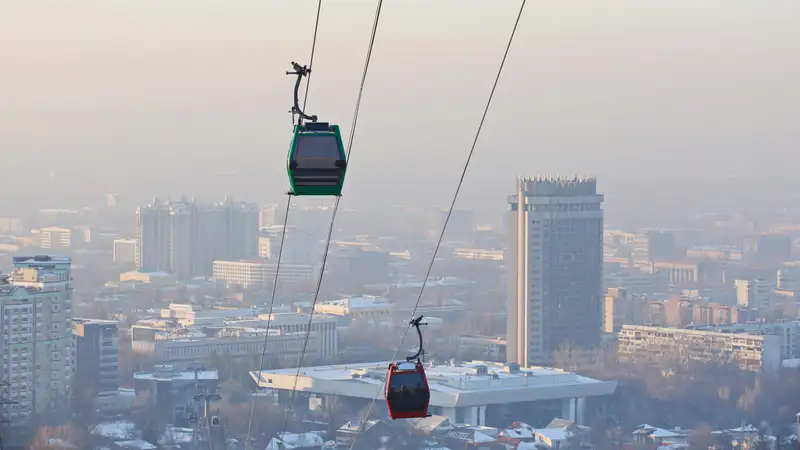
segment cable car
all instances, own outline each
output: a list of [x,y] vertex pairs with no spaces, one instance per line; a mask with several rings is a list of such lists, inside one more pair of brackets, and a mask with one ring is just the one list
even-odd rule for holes
[[309,122],[296,125],[288,159],[288,174],[290,179],[291,193],[300,196],[341,196],[347,165],[345,152],[338,126],[322,122]]
[[422,316],[411,320],[410,324],[416,328],[420,342],[419,348],[416,354],[399,363],[395,362],[390,363],[386,383],[385,394],[389,416],[392,420],[401,419],[421,418],[428,417],[428,411],[430,399],[430,392],[423,364],[424,353],[420,328]]
[[299,106],[299,89],[302,78],[310,74],[311,69],[292,61],[294,71],[286,73],[297,77],[294,88],[294,102],[291,112],[293,117],[297,116],[297,123],[294,128],[294,133],[288,156],[287,167],[291,188],[290,194],[300,196],[341,196],[347,165],[347,159],[339,128],[326,122],[317,122],[317,115],[308,115]]

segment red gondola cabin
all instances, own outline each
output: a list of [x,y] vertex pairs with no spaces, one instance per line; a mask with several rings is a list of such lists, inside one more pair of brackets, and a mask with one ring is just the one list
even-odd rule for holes
[[430,398],[430,392],[422,362],[415,362],[390,363],[386,385],[386,397],[389,416],[392,420],[401,419],[422,418],[427,417]]

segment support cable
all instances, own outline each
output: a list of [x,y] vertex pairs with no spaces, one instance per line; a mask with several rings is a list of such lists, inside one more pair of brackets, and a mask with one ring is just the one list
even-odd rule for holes
[[[276,265],[276,269],[270,303],[268,310],[268,317],[264,341],[261,353],[256,391],[258,391],[258,385],[260,381],[261,372],[264,367],[264,361],[268,346],[269,328],[271,324],[278,282],[284,243],[287,230],[288,218],[291,205],[292,195],[288,194],[286,209]],[[312,43],[309,60],[308,73],[306,76],[306,83],[303,101],[303,110],[307,109],[306,108],[309,92],[311,69],[314,59],[322,5],[322,0],[318,0]],[[256,403],[259,396],[254,394],[252,404],[247,433],[244,446],[244,450],[249,450],[249,445],[256,408]],[[293,116],[296,111],[292,110]]]
[[[264,368],[264,363],[268,345],[269,331],[272,320],[275,300],[277,290],[279,273],[287,229],[288,220],[292,197],[291,195],[286,195],[288,197],[279,247],[276,268],[276,272],[273,281],[271,300],[267,312],[268,317],[267,319],[266,330],[260,358],[258,377],[256,381],[256,394],[258,393],[258,387],[260,382],[261,372]],[[249,450],[249,444],[256,407],[256,403],[259,395],[254,395],[253,398],[246,438],[244,446],[244,450]]]
[[[416,302],[411,314],[413,319],[419,306],[436,258],[461,189],[480,136],[498,85],[525,6],[527,0],[522,0],[520,7],[491,90],[463,169],[437,242]],[[351,443],[350,450],[353,449],[362,431],[368,417],[388,377],[388,371],[377,390],[359,425],[359,429]],[[406,328],[390,361],[395,361],[405,338],[409,330],[413,325],[413,320]]]
[[[282,434],[287,430],[289,415],[293,408],[296,397],[296,392],[300,371],[302,367],[308,344],[311,331],[315,306],[319,297],[336,218],[340,203],[340,195],[335,201],[326,241],[322,262],[314,296],[309,313],[306,333],[291,392],[290,406],[286,409]],[[365,83],[370,64],[379,23],[383,0],[378,0],[361,79],[348,140],[346,160],[348,164],[351,156]]]

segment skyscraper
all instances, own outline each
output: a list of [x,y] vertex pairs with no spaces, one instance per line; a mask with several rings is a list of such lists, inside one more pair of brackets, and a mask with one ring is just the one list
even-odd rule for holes
[[229,198],[219,203],[206,205],[184,198],[178,202],[163,202],[155,200],[149,205],[137,208],[137,254],[136,261],[138,270],[160,270],[169,272],[180,278],[188,278],[196,276],[211,276],[214,260],[233,260],[253,258],[258,255],[258,207],[249,203],[235,202]]
[[0,405],[0,415],[18,424],[24,424],[34,413],[62,412],[68,409],[74,371],[74,351],[71,326],[72,310],[71,260],[66,257],[40,255],[13,257],[14,271],[0,279],[0,323],[4,332],[0,335],[0,397],[15,403]]
[[570,179],[537,177],[517,179],[517,193],[507,198],[511,208],[509,225],[510,243],[505,259],[508,263],[510,280],[508,293],[507,360],[524,366],[552,363],[554,352],[567,345],[572,348],[589,349],[599,346],[602,326],[603,213],[602,209],[603,195],[597,193],[595,178],[574,178]]

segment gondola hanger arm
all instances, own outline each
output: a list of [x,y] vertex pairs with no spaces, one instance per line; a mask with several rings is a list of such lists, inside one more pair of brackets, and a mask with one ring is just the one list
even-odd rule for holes
[[294,71],[287,71],[285,74],[297,76],[294,88],[294,103],[290,112],[298,117],[298,124],[302,125],[303,121],[307,120],[315,123],[319,118],[315,115],[308,115],[302,110],[299,104],[299,90],[302,78],[307,76],[311,73],[311,69],[306,66],[302,66],[294,61],[290,64],[292,64]]
[[419,347],[417,352],[413,355],[406,358],[406,362],[411,362],[415,360],[420,361],[420,360],[424,361],[424,356],[425,352],[423,346],[423,338],[420,327],[420,326],[427,325],[427,323],[422,323],[423,315],[413,318],[409,321],[409,325],[415,328],[417,332],[419,340]]

